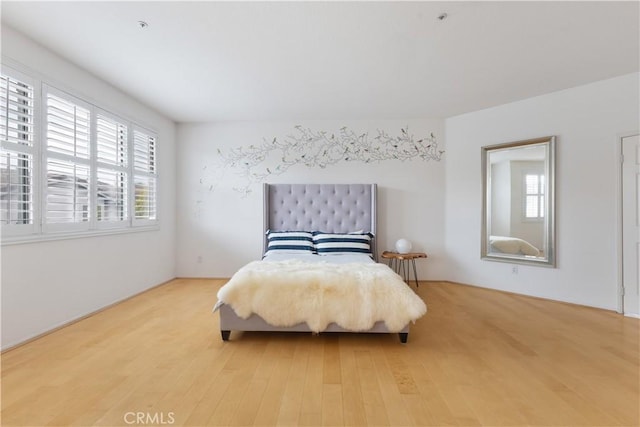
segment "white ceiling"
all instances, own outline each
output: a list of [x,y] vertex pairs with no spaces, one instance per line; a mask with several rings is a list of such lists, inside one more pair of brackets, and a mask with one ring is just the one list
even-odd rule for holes
[[[639,70],[639,2],[200,2],[1,2],[3,22],[178,122],[243,120],[359,119],[447,117]],[[148,21],[147,30],[138,29],[138,20]],[[440,22],[436,16],[445,11],[448,19]]]

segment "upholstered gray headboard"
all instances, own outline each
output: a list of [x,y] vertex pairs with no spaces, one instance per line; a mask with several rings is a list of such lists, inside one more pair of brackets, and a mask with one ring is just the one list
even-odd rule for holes
[[[268,230],[281,231],[321,231],[331,233],[347,233],[361,230],[376,235],[376,200],[377,184],[264,184],[264,233]],[[375,242],[375,237],[372,243],[373,255],[377,257]],[[263,249],[266,250],[266,238]]]

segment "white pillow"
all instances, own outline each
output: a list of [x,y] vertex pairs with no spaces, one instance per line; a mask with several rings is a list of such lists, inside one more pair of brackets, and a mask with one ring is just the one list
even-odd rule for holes
[[499,236],[490,236],[490,245],[495,249],[503,253],[512,254],[519,254],[533,256],[539,256],[540,252],[537,248],[526,241],[518,238]]

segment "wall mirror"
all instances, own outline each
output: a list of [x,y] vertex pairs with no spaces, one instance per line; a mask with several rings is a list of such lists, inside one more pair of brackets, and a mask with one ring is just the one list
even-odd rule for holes
[[481,257],[488,260],[555,267],[555,205],[554,201],[555,149],[555,136],[540,138],[482,147],[483,199],[481,249]]

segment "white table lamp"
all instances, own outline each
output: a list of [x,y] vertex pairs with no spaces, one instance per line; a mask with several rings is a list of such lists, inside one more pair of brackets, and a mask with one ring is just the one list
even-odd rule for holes
[[401,238],[395,244],[396,251],[399,253],[404,254],[411,252],[412,246],[411,242],[407,239]]

